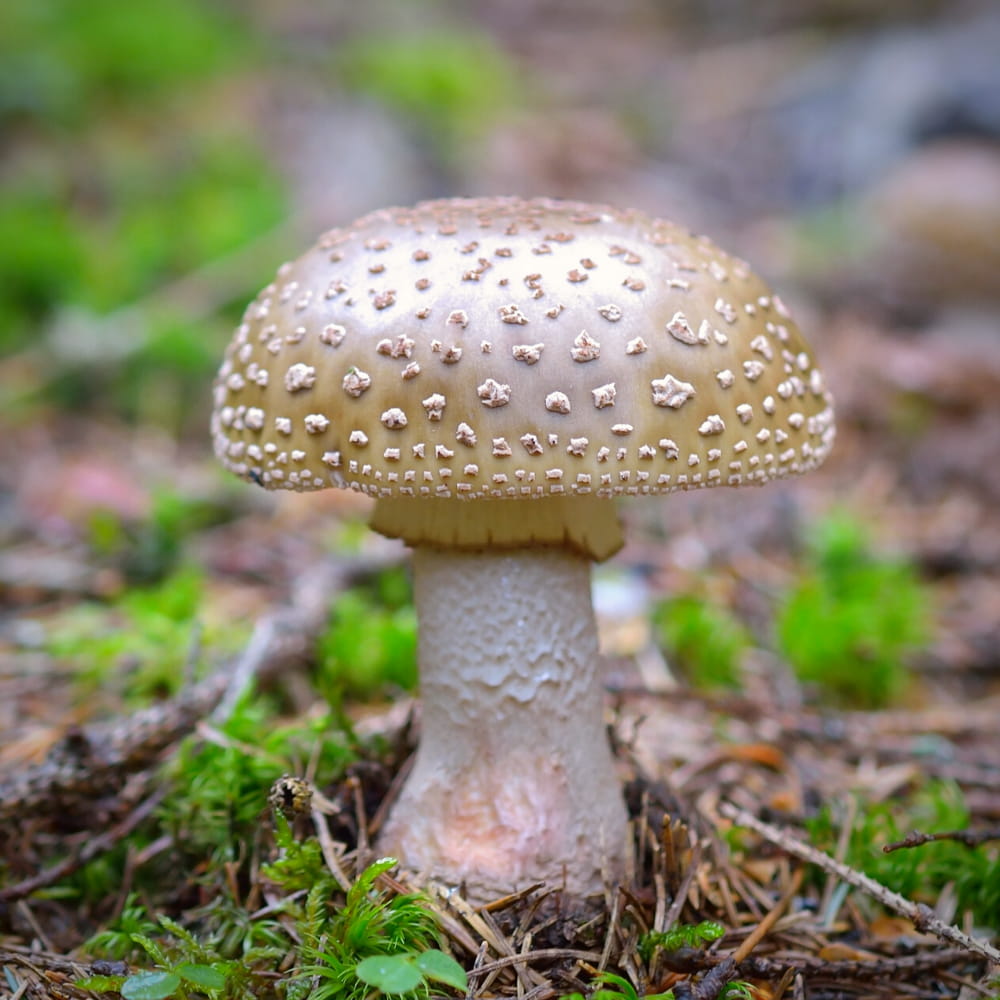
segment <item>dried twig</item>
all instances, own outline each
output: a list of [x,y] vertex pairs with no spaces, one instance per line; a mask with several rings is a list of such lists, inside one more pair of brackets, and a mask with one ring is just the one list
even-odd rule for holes
[[468,974],[470,978],[486,974],[504,968],[537,961],[548,961],[568,960],[592,962],[598,961],[601,956],[596,952],[565,948],[549,948],[515,954],[476,966]]
[[970,848],[974,848],[993,840],[1000,840],[1000,828],[977,830],[960,830],[926,833],[914,830],[910,832],[901,840],[884,845],[882,851],[887,854],[902,849],[919,847],[928,843],[947,840],[958,842]]
[[733,961],[737,963],[743,961],[766,935],[785,911],[800,888],[804,872],[800,868],[792,877],[790,884],[777,903],[760,921],[751,933],[732,955]]
[[954,965],[969,955],[966,949],[949,948],[898,957],[880,957],[873,961],[830,960],[814,955],[797,953],[793,957],[780,954],[768,957],[750,956],[739,965],[740,975],[770,979],[783,975],[789,970],[795,970],[808,979],[822,979],[826,981],[853,981],[868,982],[886,979],[900,980],[905,976],[911,976]]
[[314,806],[311,810],[311,817],[317,836],[323,856],[328,868],[340,887],[347,893],[351,888],[352,884],[341,864],[335,844],[330,833],[325,814],[320,808]]
[[684,906],[687,901],[689,892],[701,861],[702,851],[702,845],[700,840],[695,840],[692,836],[691,858],[687,870],[664,920],[664,927],[669,927],[678,922]]
[[51,971],[81,979],[88,971],[87,964],[71,960],[62,955],[57,955],[39,948],[9,943],[0,947],[0,966],[9,965],[26,969],[43,979],[43,971]]
[[[862,959],[832,959],[799,951],[792,953],[782,951],[766,956],[749,955],[737,964],[740,976],[772,980],[786,976],[789,972],[802,975],[808,980],[869,982],[890,979],[897,980],[957,964],[968,959],[968,951],[963,948],[945,948],[896,957],[873,956]],[[712,969],[731,961],[732,956],[705,952],[697,954],[685,954],[682,959],[674,956],[667,966],[674,971],[691,974]]]
[[[486,941],[491,949],[502,957],[519,957],[511,941],[498,927],[489,913],[478,911],[456,892],[449,892],[442,886],[431,882],[427,887],[449,908],[456,912],[465,922],[482,940]],[[536,986],[546,985],[544,979],[532,968],[522,968],[518,963],[512,963],[516,974],[523,988],[528,991]]]
[[672,992],[676,1000],[715,1000],[731,979],[736,967],[736,963],[732,958],[727,956],[705,974],[700,980],[677,983]]
[[728,802],[721,802],[718,807],[721,813],[738,824],[749,828],[789,853],[835,875],[872,896],[888,908],[911,920],[918,931],[927,932],[976,954],[994,963],[1000,963],[1000,952],[988,943],[965,933],[936,917],[930,907],[907,899],[868,876],[849,867],[781,829],[758,819],[752,814]]
[[52,885],[81,868],[130,834],[138,826],[147,819],[164,798],[166,790],[161,787],[152,794],[119,822],[103,833],[86,842],[81,849],[48,868],[25,880],[0,890],[0,903],[7,903],[26,898],[39,889]]
[[220,672],[183,693],[167,704],[153,706],[111,726],[93,726],[71,731],[51,752],[41,764],[23,769],[0,785],[0,824],[24,818],[44,818],[64,812],[70,802],[90,801],[119,791],[129,775],[140,772],[153,764],[163,750],[192,729],[217,700],[225,687],[226,679]]

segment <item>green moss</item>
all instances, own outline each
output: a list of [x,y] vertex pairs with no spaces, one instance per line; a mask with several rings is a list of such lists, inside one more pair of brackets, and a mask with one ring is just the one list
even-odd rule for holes
[[804,571],[783,602],[776,620],[777,646],[803,681],[816,687],[827,701],[854,708],[880,708],[898,700],[908,684],[907,657],[929,640],[931,597],[908,563],[876,553],[857,519],[839,512],[816,524],[807,552]]
[[[230,890],[250,877],[247,867],[267,840],[268,791],[283,774],[302,773],[311,765],[328,780],[339,780],[358,755],[357,741],[334,714],[319,714],[290,723],[282,721],[269,699],[255,694],[244,699],[225,722],[211,728],[210,736],[194,735],[187,737],[156,779],[169,789],[154,817],[119,844],[48,891],[50,895],[74,899],[96,910],[115,895],[135,853],[162,836],[170,844],[135,875],[135,884],[148,904],[167,908],[197,885],[208,903],[191,923],[217,956],[236,959],[250,949],[288,946],[274,939],[271,925],[254,920]],[[90,945],[96,953],[123,958],[137,953],[131,934],[149,932],[147,911],[136,904],[131,906]],[[309,886],[316,883],[316,871],[327,871],[317,844],[312,839],[303,843],[311,862],[306,871]]]
[[[372,995],[372,985],[384,995],[406,994],[413,997],[441,994],[437,983],[464,993],[468,986],[464,970],[456,961],[435,947],[440,936],[435,919],[420,895],[395,895],[377,886],[378,877],[396,865],[394,858],[381,859],[364,869],[344,894],[333,879],[314,838],[296,841],[287,823],[278,814],[275,829],[277,859],[261,868],[270,893],[266,914],[243,914],[237,924],[220,917],[215,903],[183,924],[164,915],[154,916],[131,895],[122,915],[110,928],[91,938],[86,947],[94,954],[129,960],[134,965],[153,965],[124,975],[87,980],[78,984],[95,990],[113,990],[136,1000],[202,995],[238,998],[276,995],[316,999],[361,1000]],[[276,978],[273,970],[280,965],[288,970]]]
[[[961,790],[951,781],[927,781],[908,793],[884,802],[861,802],[853,812],[854,820],[844,861],[909,899],[934,906],[947,887],[955,894],[959,925],[965,913],[982,926],[997,929],[1000,912],[1000,848],[994,843],[971,848],[950,840],[929,842],[919,847],[884,853],[884,845],[900,841],[912,830],[929,833],[968,829],[970,818]],[[844,810],[841,806],[824,806],[820,815],[807,824],[812,841],[820,848],[833,852],[839,847]]]
[[700,689],[737,688],[740,684],[740,660],[750,643],[750,635],[743,625],[727,610],[703,597],[695,595],[685,595],[661,602],[654,608],[653,621],[655,633],[672,666],[676,666],[693,686]]
[[317,652],[318,666],[317,685],[333,702],[342,697],[369,698],[387,693],[394,689],[413,690],[417,680],[416,651],[416,620],[408,577],[399,569],[379,575],[370,586],[352,589],[338,597],[331,610],[330,623],[318,642]]
[[0,117],[31,119],[50,126],[75,127],[91,120],[105,103],[145,105],[234,65],[251,55],[251,39],[242,22],[226,4],[193,0],[146,0],[141,4],[122,3],[117,0],[7,0],[0,15]]
[[428,150],[440,152],[446,160],[459,155],[463,144],[482,135],[496,118],[519,101],[518,73],[506,56],[491,39],[475,33],[441,29],[408,36],[361,38],[348,43],[338,55],[337,70],[348,89],[370,96],[398,113],[429,139]]
[[152,699],[176,693],[191,673],[201,673],[201,656],[191,657],[197,639],[201,648],[210,650],[214,658],[234,652],[246,641],[250,625],[228,622],[203,625],[200,618],[204,593],[204,578],[200,571],[190,567],[179,570],[156,586],[131,588],[109,605],[97,602],[82,603],[46,622],[47,634],[45,648],[48,653],[74,670],[73,679],[81,697],[113,692],[131,706],[146,705]]
[[[435,919],[417,895],[391,895],[376,887],[377,877],[397,865],[393,858],[384,858],[370,865],[350,888],[342,905],[330,905],[331,887],[320,883],[311,889],[298,917],[303,963],[295,972],[293,983],[314,985],[308,996],[313,1000],[362,1000],[370,994],[372,980],[381,981],[384,992],[405,992],[420,996],[428,996],[430,980],[448,981],[448,973],[465,978],[461,970],[440,961],[445,957],[433,947],[439,936]],[[420,972],[410,989],[395,990],[403,975]],[[427,963],[432,971],[420,967],[421,956],[434,956]],[[393,960],[386,965],[366,961],[373,958]],[[446,970],[444,980],[437,974],[443,964]]]
[[171,833],[184,854],[194,859],[213,858],[216,864],[247,856],[267,808],[267,795],[272,785],[285,773],[301,773],[310,761],[326,779],[335,780],[356,757],[353,739],[332,715],[324,714],[293,723],[281,723],[264,698],[248,699],[220,729],[216,740],[189,739],[168,766],[165,774],[173,790],[160,809],[160,821]]

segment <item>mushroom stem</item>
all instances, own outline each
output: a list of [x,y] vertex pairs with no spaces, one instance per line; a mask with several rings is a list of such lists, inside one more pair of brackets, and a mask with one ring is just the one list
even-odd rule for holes
[[548,549],[469,553],[421,547],[413,552],[423,710],[420,743],[414,766],[382,834],[380,849],[399,857],[405,866],[453,884],[464,884],[468,898],[481,902],[543,879],[575,896],[588,896],[622,873],[626,818],[621,789],[602,724],[603,700],[597,634],[591,602],[589,561],[567,550]]

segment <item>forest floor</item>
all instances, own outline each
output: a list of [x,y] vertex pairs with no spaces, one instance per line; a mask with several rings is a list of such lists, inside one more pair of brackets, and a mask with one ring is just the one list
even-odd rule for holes
[[[625,884],[609,887],[600,917],[581,923],[552,903],[558,887],[542,886],[476,910],[454,895],[430,897],[451,951],[467,968],[473,993],[547,997],[581,991],[598,971],[616,970],[649,992],[714,998],[733,979],[754,984],[755,996],[989,997],[988,977],[1000,902],[1000,690],[998,686],[1000,526],[995,514],[1000,480],[985,468],[999,416],[1000,349],[984,339],[890,333],[854,315],[839,318],[825,363],[838,398],[841,435],[829,466],[796,485],[740,494],[724,490],[639,503],[625,510],[629,543],[595,589],[608,663],[609,719],[633,818],[635,848]],[[0,675],[0,812],[5,878],[0,893],[0,961],[29,995],[86,996],[74,978],[106,968],[80,945],[120,917],[135,890],[161,913],[194,926],[221,869],[229,871],[234,899],[263,913],[282,896],[260,874],[274,837],[257,833],[252,858],[230,859],[212,877],[211,851],[195,866],[182,841],[194,831],[166,823],[157,811],[178,744],[217,743],[254,757],[224,729],[236,685],[249,679],[277,705],[282,723],[317,714],[316,644],[339,592],[405,563],[405,550],[363,531],[364,500],[334,493],[264,502],[216,474],[205,448],[122,427],[57,418],[8,433],[2,444],[13,532],[0,561],[5,618]],[[802,566],[801,528],[834,509],[848,509],[884,550],[914,566],[930,597],[928,638],[910,658],[905,692],[886,710],[840,709],[797,679],[764,639],[743,652],[739,688],[706,691],[676,675],[651,627],[651,606],[669,594],[705,591],[764,637],[770,628],[773,602]],[[345,885],[370,862],[373,836],[419,728],[411,700],[345,700],[361,758],[330,776],[301,759],[300,770],[336,808],[317,820]],[[204,624],[200,644],[182,629],[162,637],[141,635],[145,619],[129,615],[127,594],[143,587],[144,560],[195,561],[203,574],[196,617]],[[165,483],[210,511],[165,539],[154,527],[152,483]],[[122,883],[100,900],[91,899],[79,874],[107,854]],[[693,930],[707,920],[725,929],[719,941],[648,946],[675,925]],[[95,512],[113,513],[110,542],[95,544]],[[408,887],[405,873],[385,873],[377,884],[388,894]],[[922,834],[944,834],[948,853],[930,859]],[[252,812],[266,818],[269,788],[261,778]],[[144,867],[161,880],[169,870],[176,883],[151,890]],[[89,681],[78,678],[80,651],[88,649]],[[149,666],[165,654],[173,682]]]
[[[0,179],[0,719],[0,998],[365,997],[408,990],[358,977],[366,958],[386,959],[420,991],[547,1000],[602,991],[596,999],[756,997],[807,1000],[1000,998],[1000,270],[996,4],[976,3],[664,4],[643,0],[484,4],[318,4],[265,0],[228,19],[229,5],[171,3],[66,5],[51,21],[34,0],[19,0],[0,53],[22,90],[0,103],[0,131],[12,151]],[[304,240],[376,205],[456,192],[515,192],[630,204],[716,235],[787,292],[836,400],[838,439],[827,463],[798,482],[624,502],[626,548],[595,573],[595,601],[606,659],[607,721],[631,815],[629,871],[583,917],[546,884],[479,907],[377,861],[372,845],[420,733],[406,549],[366,530],[367,500],[338,491],[274,498],[232,479],[214,462],[206,426],[216,354],[253,287]]]

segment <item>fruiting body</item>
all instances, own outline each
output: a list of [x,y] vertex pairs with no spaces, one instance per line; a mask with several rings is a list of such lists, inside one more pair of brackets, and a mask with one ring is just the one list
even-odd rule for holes
[[[599,674],[586,572],[589,560],[608,558],[622,544],[614,498],[712,486],[757,484],[810,470],[827,456],[834,434],[832,402],[805,342],[781,301],[741,262],[672,223],[597,206],[538,199],[455,199],[380,211],[324,235],[309,252],[285,267],[249,307],[218,375],[212,426],[216,453],[232,472],[267,487],[304,491],[342,485],[375,497],[373,528],[414,546],[426,730],[414,770],[389,820],[384,842],[411,864],[450,881],[465,881],[477,899],[545,877],[580,894],[601,888],[601,871],[613,877],[621,870],[625,819],[600,725]],[[462,627],[462,640],[449,639],[448,620]]]

